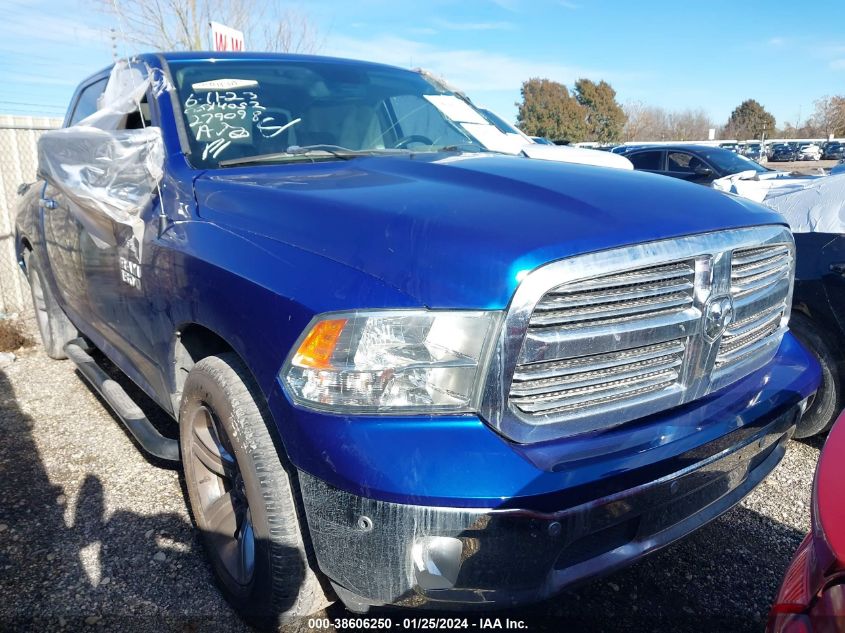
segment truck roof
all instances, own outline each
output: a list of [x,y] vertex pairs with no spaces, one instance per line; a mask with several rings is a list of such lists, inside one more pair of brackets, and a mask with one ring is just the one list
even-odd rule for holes
[[201,61],[224,60],[262,60],[284,62],[295,62],[300,61],[345,63],[378,67],[399,68],[399,67],[387,64],[339,57],[283,53],[277,53],[257,51],[234,52],[198,51],[173,51],[171,52],[145,53],[135,56],[142,59],[162,58],[168,61]]
[[[128,59],[138,59],[149,63],[154,60],[199,62],[206,61],[229,60],[262,60],[282,62],[294,62],[301,61],[343,63],[373,67],[390,68],[414,72],[408,69],[381,63],[339,57],[255,51],[249,52],[185,51],[172,51],[168,52],[149,52],[132,55]],[[114,65],[112,63],[87,76],[77,85],[77,89],[82,86],[109,74]]]

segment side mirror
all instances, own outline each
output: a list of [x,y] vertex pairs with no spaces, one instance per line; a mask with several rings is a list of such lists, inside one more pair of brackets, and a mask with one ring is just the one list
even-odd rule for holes
[[713,175],[714,171],[710,168],[704,165],[698,165],[694,168],[694,172],[697,176],[704,177],[709,177]]

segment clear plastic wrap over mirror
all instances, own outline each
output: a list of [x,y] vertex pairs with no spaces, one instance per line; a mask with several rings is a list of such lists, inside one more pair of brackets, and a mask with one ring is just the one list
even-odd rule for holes
[[154,95],[168,88],[166,83],[155,79],[156,73],[133,62],[123,61],[115,65],[99,102],[98,110],[75,125],[45,132],[38,140],[38,174],[66,197],[68,206],[95,239],[110,245],[116,242],[112,221],[128,226],[136,236],[143,226],[138,216],[151,202],[163,175],[164,151],[160,128],[143,126],[139,129],[118,129],[128,116],[140,110],[142,101],[151,87]]

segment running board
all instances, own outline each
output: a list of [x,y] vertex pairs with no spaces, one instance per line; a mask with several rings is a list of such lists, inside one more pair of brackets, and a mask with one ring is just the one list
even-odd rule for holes
[[162,436],[155,428],[143,412],[119,384],[106,373],[87,352],[88,346],[84,340],[78,338],[68,343],[64,349],[66,354],[76,365],[80,373],[103,397],[143,449],[154,457],[171,462],[179,462],[179,441]]

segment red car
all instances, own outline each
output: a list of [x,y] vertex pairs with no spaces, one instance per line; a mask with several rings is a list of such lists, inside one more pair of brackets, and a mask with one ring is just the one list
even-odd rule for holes
[[843,496],[843,483],[845,479],[845,411],[842,412],[831,431],[821,454],[814,482],[812,509],[812,528],[799,547],[787,571],[770,615],[767,629],[768,633],[796,633],[845,632],[845,500]]

